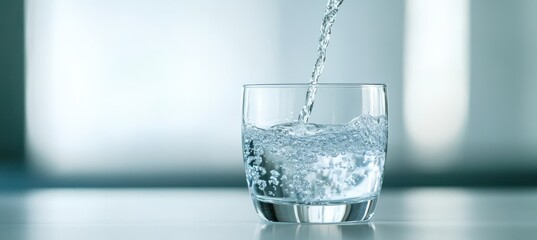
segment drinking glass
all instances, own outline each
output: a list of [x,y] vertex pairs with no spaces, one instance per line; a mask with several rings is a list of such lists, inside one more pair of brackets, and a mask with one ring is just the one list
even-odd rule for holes
[[[369,220],[373,215],[381,188],[387,147],[388,128],[386,84],[358,84],[338,83],[334,84],[251,84],[243,86],[242,144],[247,184],[257,213],[262,219],[273,222],[320,223],[359,222]],[[298,117],[305,104],[308,90],[312,91],[313,108],[307,122]]]

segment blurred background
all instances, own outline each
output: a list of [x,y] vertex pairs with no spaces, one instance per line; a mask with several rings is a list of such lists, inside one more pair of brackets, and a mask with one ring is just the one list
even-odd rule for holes
[[[55,187],[246,186],[240,141],[241,117],[241,85],[248,83],[307,83],[314,63],[320,24],[326,1],[286,1],[210,0],[206,1],[40,0],[0,0],[0,188]],[[389,149],[383,187],[435,186],[524,187],[537,185],[537,0],[405,0],[345,0],[334,27],[324,73],[319,82],[384,83],[388,85],[389,109]]]

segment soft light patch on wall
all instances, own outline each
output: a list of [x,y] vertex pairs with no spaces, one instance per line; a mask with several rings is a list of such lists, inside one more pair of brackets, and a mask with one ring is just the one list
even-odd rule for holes
[[457,143],[465,127],[468,115],[469,95],[469,69],[468,65],[469,23],[469,0],[407,0],[406,5],[404,71],[404,119],[406,129],[411,141],[410,143],[420,164],[424,166],[437,167],[446,164],[451,152],[455,149]]
[[26,5],[27,70],[26,99],[28,152],[36,169],[57,176],[151,176],[211,174],[240,173],[242,168],[240,139],[241,85],[248,82],[269,82],[279,78],[277,56],[278,49],[277,4],[269,2],[254,2],[245,0],[223,1],[188,1],[54,0],[47,1],[27,0]]

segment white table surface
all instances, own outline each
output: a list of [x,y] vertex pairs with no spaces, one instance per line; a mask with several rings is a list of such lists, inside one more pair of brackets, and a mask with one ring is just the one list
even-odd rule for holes
[[246,189],[43,189],[14,192],[0,192],[0,239],[56,240],[115,239],[235,239],[263,239],[413,239],[537,239],[537,189],[517,189],[487,190],[444,188],[420,188],[404,190],[383,190],[375,215],[369,224],[340,225],[296,224],[272,224],[259,220],[255,213]]

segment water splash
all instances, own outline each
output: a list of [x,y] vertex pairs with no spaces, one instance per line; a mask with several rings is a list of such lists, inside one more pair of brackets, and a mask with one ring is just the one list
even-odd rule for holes
[[346,125],[325,125],[295,122],[281,124],[265,129],[249,125],[243,125],[243,146],[247,180],[251,193],[260,198],[299,203],[326,204],[345,199],[362,199],[379,194],[386,151],[387,139],[387,118],[383,116],[376,117],[365,114],[354,119]]

